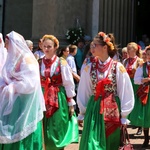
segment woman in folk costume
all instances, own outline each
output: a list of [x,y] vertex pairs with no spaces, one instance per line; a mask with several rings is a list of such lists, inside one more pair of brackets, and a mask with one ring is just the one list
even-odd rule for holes
[[[139,106],[139,102],[136,98],[137,98],[136,93],[137,90],[139,86],[140,85],[134,84],[134,75],[136,70],[139,65],[143,63],[143,60],[139,57],[141,57],[140,54],[140,46],[134,42],[131,42],[127,44],[127,48],[128,56],[129,56],[128,58],[124,60],[123,65],[124,65],[126,69],[128,74],[129,74],[132,84],[135,96],[135,104],[134,107],[135,105],[134,109],[138,104]],[[129,118],[129,120],[133,120],[135,118],[135,114],[133,112],[132,114],[133,110],[130,115],[128,116]],[[137,133],[135,134],[140,135],[142,132],[142,127],[138,127]]]
[[7,55],[7,51],[5,47],[4,46],[3,36],[0,32],[0,73],[1,75],[1,71],[4,64],[6,60]]
[[121,124],[124,128],[130,121],[126,118],[133,108],[134,104],[134,97],[132,85],[129,77],[123,65],[119,62],[117,62],[112,59],[116,51],[116,47],[113,34],[109,34],[107,35],[103,32],[99,32],[97,36],[96,35],[91,44],[91,51],[93,56],[97,56],[90,63],[85,66],[82,72],[81,77],[79,84],[78,91],[77,100],[80,112],[78,118],[78,122],[81,126],[84,118],[84,125],[81,139],[80,144],[80,150],[117,150],[119,146],[120,142],[120,126]]
[[0,81],[0,96],[1,94],[0,103],[1,108],[0,111],[0,150],[43,150],[42,124],[43,112],[45,109],[44,103],[44,99],[40,85],[39,66],[31,51],[29,50],[23,37],[19,34],[13,31],[6,35],[5,46],[8,52],[6,62],[2,70]]
[[44,56],[40,61],[39,59],[41,78],[41,83],[44,90],[44,94],[46,109],[46,111],[43,123],[44,123],[44,138],[45,142],[46,150],[56,150],[60,149],[63,150],[65,146],[73,142],[78,142],[78,128],[77,119],[74,112],[74,108],[75,102],[73,98],[75,95],[75,87],[71,70],[65,59],[61,57],[56,56],[56,50],[57,50],[59,46],[59,42],[57,38],[55,36],[51,35],[44,35],[42,39],[42,49],[45,54],[45,58]]
[[139,104],[134,108],[133,115],[136,115],[137,117],[132,118],[131,123],[136,126],[140,126],[143,127],[144,137],[144,142],[142,146],[143,147],[148,147],[149,141],[149,135],[150,119],[150,88],[149,90],[150,82],[150,46],[147,46],[145,50],[146,54],[147,62],[146,62],[141,66],[138,67],[135,73],[134,79],[134,83],[140,85],[136,93],[136,97]]

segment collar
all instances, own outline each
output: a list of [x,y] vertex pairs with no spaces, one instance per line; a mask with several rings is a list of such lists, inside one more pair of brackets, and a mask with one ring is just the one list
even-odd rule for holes
[[102,62],[100,59],[99,62],[100,64],[104,64],[104,65],[108,63],[109,62],[111,58],[109,56],[105,62]]

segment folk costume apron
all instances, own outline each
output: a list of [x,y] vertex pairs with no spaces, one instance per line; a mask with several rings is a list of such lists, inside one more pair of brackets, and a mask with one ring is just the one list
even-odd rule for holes
[[[92,63],[91,73],[91,77],[93,85],[93,89],[95,92],[95,96],[93,95],[90,97],[86,110],[84,121],[84,128],[83,130],[79,149],[82,150],[112,150],[112,146],[114,150],[117,150],[119,146],[120,138],[120,113],[119,109],[120,107],[120,103],[119,99],[116,95],[116,62],[111,59],[108,65],[109,66],[111,66],[108,72],[108,73],[107,77],[99,81],[97,81],[97,73],[98,65],[97,67],[98,60],[94,59]],[[99,70],[100,73],[103,70]]]

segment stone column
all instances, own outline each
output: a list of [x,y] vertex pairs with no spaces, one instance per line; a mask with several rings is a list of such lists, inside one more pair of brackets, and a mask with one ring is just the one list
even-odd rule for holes
[[92,17],[92,37],[93,37],[98,33],[99,27],[98,29],[99,25],[99,0],[93,0],[93,4]]

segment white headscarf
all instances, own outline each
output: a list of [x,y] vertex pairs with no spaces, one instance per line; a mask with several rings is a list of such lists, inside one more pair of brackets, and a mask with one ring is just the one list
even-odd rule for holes
[[11,143],[19,141],[27,137],[27,136],[35,131],[37,127],[37,123],[43,118],[43,111],[45,110],[43,94],[41,88],[39,72],[39,66],[37,61],[32,53],[27,46],[25,41],[23,37],[19,34],[13,31],[6,35],[9,41],[8,46],[8,55],[4,67],[2,71],[2,77],[0,81],[0,96],[1,94],[0,103],[1,108],[0,111],[0,143]]
[[7,55],[7,51],[5,47],[4,48],[4,43],[2,34],[0,32],[0,73],[1,75],[1,71],[4,64],[6,60]]

